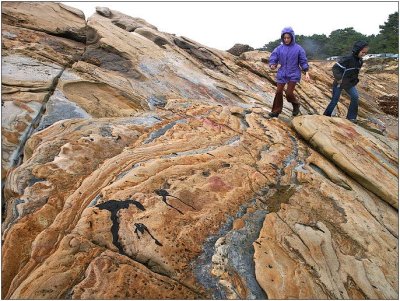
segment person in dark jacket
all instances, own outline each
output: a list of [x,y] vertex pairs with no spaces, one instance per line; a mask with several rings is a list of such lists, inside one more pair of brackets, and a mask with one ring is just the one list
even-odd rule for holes
[[269,61],[269,65],[272,70],[276,69],[279,62],[280,66],[276,78],[277,84],[277,88],[271,113],[268,115],[271,117],[278,117],[282,111],[283,105],[283,89],[287,83],[286,96],[287,101],[292,103],[293,107],[293,116],[297,116],[300,112],[300,104],[294,94],[295,85],[300,81],[302,70],[305,75],[305,79],[309,82],[310,78],[308,73],[309,67],[305,51],[300,45],[296,44],[294,31],[291,27],[287,27],[282,30],[281,35],[282,44],[275,48],[271,54]]
[[363,63],[362,57],[366,55],[368,51],[368,44],[364,41],[358,41],[353,45],[352,54],[339,60],[332,68],[334,79],[332,93],[332,98],[324,113],[327,116],[331,116],[339,100],[342,90],[345,90],[349,95],[351,100],[346,118],[355,123],[357,122],[359,95],[356,86],[359,81],[358,76]]

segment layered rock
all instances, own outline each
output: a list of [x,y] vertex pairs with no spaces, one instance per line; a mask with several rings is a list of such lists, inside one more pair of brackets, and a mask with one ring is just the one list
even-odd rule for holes
[[362,128],[352,126],[349,121],[337,118],[325,118],[325,120],[318,116],[302,116],[293,120],[293,125],[297,132],[320,152],[328,158],[350,176],[363,186],[376,194],[389,204],[398,210],[398,156],[398,147],[394,144],[389,142],[382,136],[375,136],[366,131]]
[[2,7],[2,137],[2,180],[9,169],[19,163],[23,145],[40,121],[42,112],[48,99],[52,95],[59,78],[66,67],[79,59],[84,52],[85,44],[86,23],[81,12],[63,5],[47,2],[3,2]]
[[48,3],[40,2],[15,2],[9,1],[2,3],[2,22],[11,25],[22,28],[30,29],[58,36],[62,36],[74,40],[82,42],[86,42],[85,15],[79,10],[60,3],[46,2]]
[[2,262],[2,297],[8,299],[313,299],[398,299],[398,118],[382,111],[381,100],[397,97],[396,65],[389,62],[377,71],[368,62],[359,87],[361,97],[360,118],[357,126],[339,117],[346,116],[348,101],[345,96],[339,105],[336,119],[320,116],[330,99],[331,62],[310,62],[312,83],[299,83],[296,92],[302,104],[302,115],[290,120],[291,106],[286,103],[280,119],[266,118],[274,96],[274,74],[266,65],[269,53],[251,50],[238,56],[202,45],[190,39],[165,33],[143,20],[101,7],[86,22],[82,13],[60,4],[41,2],[10,2],[3,5],[3,102],[2,119],[4,196]]

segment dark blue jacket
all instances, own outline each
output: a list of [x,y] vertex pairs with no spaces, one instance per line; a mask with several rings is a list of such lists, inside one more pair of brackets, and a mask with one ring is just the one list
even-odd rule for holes
[[361,68],[363,64],[363,60],[358,57],[359,52],[365,47],[367,46],[367,42],[359,41],[354,44],[352,51],[352,54],[341,59],[332,67],[333,74],[335,79],[333,85],[337,85],[339,80],[341,83],[340,88],[347,89],[356,86],[359,81],[358,76]]

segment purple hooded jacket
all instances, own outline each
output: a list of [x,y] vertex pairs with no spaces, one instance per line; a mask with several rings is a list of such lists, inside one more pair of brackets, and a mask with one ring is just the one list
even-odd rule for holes
[[[308,72],[309,67],[305,51],[301,46],[295,43],[295,35],[293,30],[290,26],[282,30],[281,34],[282,44],[275,48],[271,54],[269,61],[269,65],[277,64],[279,63],[281,65],[277,73],[276,77],[277,83],[287,83],[290,81],[295,82],[299,82],[301,78],[301,71]],[[291,42],[288,46],[283,43],[283,35],[287,33],[290,34],[292,38]]]

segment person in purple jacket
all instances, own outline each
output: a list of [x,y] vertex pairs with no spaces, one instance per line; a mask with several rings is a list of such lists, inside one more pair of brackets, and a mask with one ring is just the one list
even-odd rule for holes
[[277,88],[271,113],[269,113],[269,117],[278,117],[282,111],[283,105],[283,89],[287,83],[286,96],[287,101],[292,103],[293,107],[293,116],[297,116],[300,112],[300,104],[294,94],[295,85],[301,80],[301,72],[305,73],[305,80],[309,81],[310,79],[308,71],[309,67],[305,51],[300,45],[296,44],[294,31],[291,27],[287,27],[282,30],[281,35],[282,44],[274,49],[269,59],[269,65],[272,70],[276,69],[278,64],[281,64],[276,76]]

